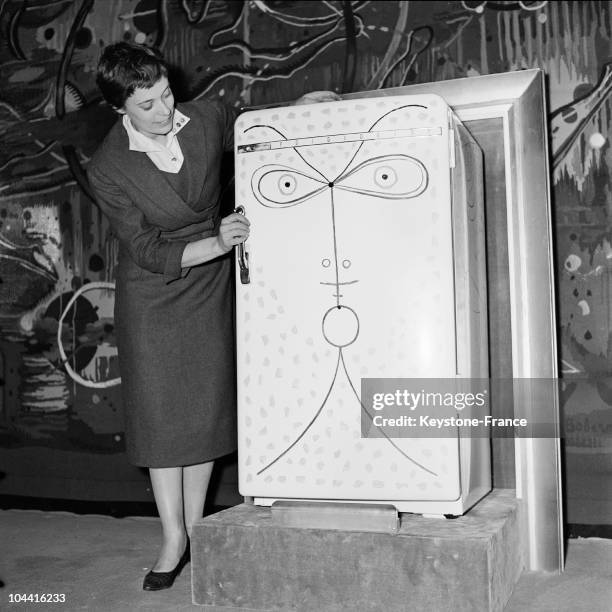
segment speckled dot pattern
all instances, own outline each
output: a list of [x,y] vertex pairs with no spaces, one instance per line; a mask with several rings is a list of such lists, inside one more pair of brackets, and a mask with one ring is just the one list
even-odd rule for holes
[[[361,377],[452,377],[455,372],[452,232],[448,129],[449,109],[437,95],[385,97],[370,102],[348,101],[247,112],[236,121],[235,146],[277,142],[276,148],[236,154],[236,203],[244,206],[252,225],[247,246],[252,282],[242,286],[237,275],[237,332],[239,389],[240,492],[250,496],[325,499],[434,500],[455,499],[460,495],[458,445],[455,439],[361,439]],[[351,141],[302,145],[295,140],[331,136]],[[394,130],[422,130],[411,137],[391,137]],[[379,131],[384,138],[370,137]]]

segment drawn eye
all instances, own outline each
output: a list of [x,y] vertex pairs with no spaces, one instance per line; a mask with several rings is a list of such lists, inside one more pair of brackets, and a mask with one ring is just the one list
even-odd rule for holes
[[399,154],[376,157],[363,162],[336,180],[334,184],[337,188],[372,196],[393,199],[413,198],[424,192],[428,184],[428,174],[424,165],[418,160],[406,155]]
[[374,181],[377,185],[383,189],[388,189],[395,185],[397,181],[397,175],[392,167],[388,166],[377,167],[374,173]]
[[265,206],[272,207],[286,207],[293,206],[314,196],[327,187],[329,183],[322,178],[310,176],[300,171],[280,165],[267,165],[258,169],[252,176],[251,184],[253,193],[259,202]]
[[285,195],[290,195],[294,193],[297,187],[297,182],[296,177],[291,174],[282,174],[278,181],[278,187],[280,192]]

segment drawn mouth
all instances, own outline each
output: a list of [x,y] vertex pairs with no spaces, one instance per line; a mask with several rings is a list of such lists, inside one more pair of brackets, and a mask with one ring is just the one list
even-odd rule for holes
[[360,281],[356,280],[351,280],[353,281],[339,282],[320,282],[320,284],[330,286],[340,286],[354,284]]

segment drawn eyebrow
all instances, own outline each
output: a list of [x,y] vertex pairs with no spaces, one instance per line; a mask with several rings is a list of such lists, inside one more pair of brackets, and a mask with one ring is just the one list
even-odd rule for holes
[[[407,104],[390,110],[378,117],[368,130],[369,133],[382,119],[392,113],[407,108],[417,108],[428,109],[427,106],[419,104]],[[361,149],[365,141],[362,141],[340,173],[336,176],[332,182],[334,183],[344,177],[344,176]],[[255,124],[245,129],[244,132],[245,133],[255,128],[268,128],[276,133],[285,140],[289,140],[281,131],[270,125],[266,124]],[[314,171],[327,182],[331,180],[306,160],[296,147],[292,147],[297,155]]]
[[413,107],[427,109],[428,107],[423,105],[417,104],[408,104],[406,105],[400,106],[389,111],[380,116],[371,126],[368,131],[371,131],[376,125],[378,123],[387,116],[392,113],[403,109]]
[[258,128],[267,128],[275,132],[279,135],[285,140],[288,140],[284,134],[274,127],[266,124],[255,124],[245,129],[244,132],[245,133],[253,129]]
[[[408,104],[390,110],[382,115],[372,124],[368,130],[370,133],[374,127],[383,119],[390,114],[399,110],[412,107],[422,108],[427,109],[428,107],[423,105],[417,104]],[[362,141],[357,148],[355,152],[343,169],[337,176],[334,180],[334,183],[344,177],[348,169],[352,163],[363,146],[365,141]]]
[[[292,147],[297,155],[313,170],[320,176],[323,178],[327,184],[330,180],[321,172],[306,160],[297,149],[296,147]],[[250,127],[244,130],[245,133],[254,128],[267,128],[272,130],[281,136],[284,140],[288,140],[286,136],[281,132],[277,129],[272,126],[265,124],[257,124]]]

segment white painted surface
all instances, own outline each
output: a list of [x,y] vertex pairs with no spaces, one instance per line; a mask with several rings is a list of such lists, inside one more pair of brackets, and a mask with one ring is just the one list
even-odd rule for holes
[[[451,157],[449,130],[452,115],[441,97],[421,94],[261,110],[242,114],[236,125],[236,203],[243,206],[252,224],[248,243],[251,283],[243,286],[237,274],[237,316],[239,435],[239,483],[241,495],[257,497],[260,503],[279,498],[393,501],[401,511],[461,513],[470,495],[470,462],[477,455],[488,480],[488,455],[476,454],[470,443],[453,438],[421,439],[361,438],[360,378],[446,378],[484,375],[474,370],[472,352],[480,352],[487,335],[474,328],[472,312],[482,306],[485,289],[475,297],[465,282],[476,262],[455,263],[456,257],[474,257],[467,245],[482,239],[482,227],[468,221],[466,201],[451,203]],[[487,487],[481,476],[473,481],[480,497]],[[463,273],[460,295],[456,295],[457,270]],[[453,252],[453,245],[462,244],[461,253]],[[463,345],[456,352],[458,333]]]

